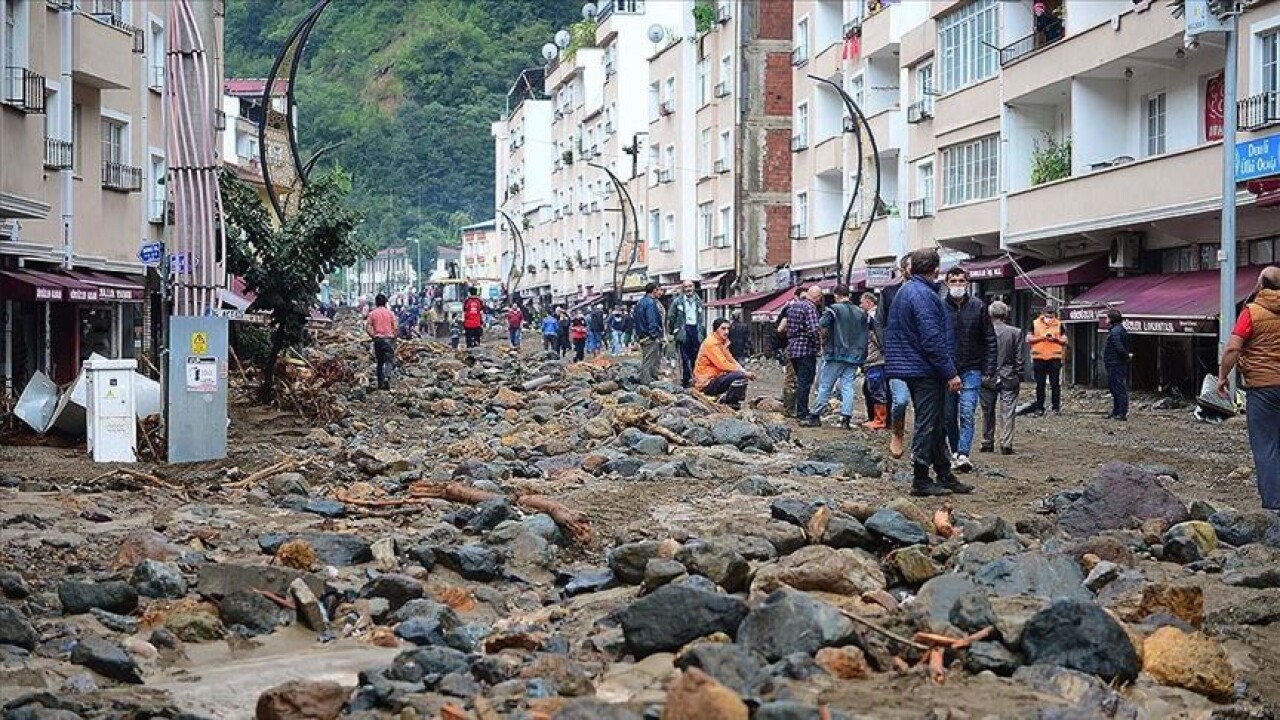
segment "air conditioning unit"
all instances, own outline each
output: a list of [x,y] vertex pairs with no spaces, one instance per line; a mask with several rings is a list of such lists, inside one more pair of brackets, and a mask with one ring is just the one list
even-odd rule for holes
[[1142,234],[1137,232],[1121,232],[1115,234],[1112,239],[1109,257],[1109,267],[1113,269],[1122,270],[1138,269],[1140,265],[1141,244]]

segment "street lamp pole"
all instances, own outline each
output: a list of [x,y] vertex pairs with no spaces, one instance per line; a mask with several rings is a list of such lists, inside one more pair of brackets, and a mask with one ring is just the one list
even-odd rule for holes
[[421,239],[416,237],[412,239],[415,245],[416,252],[415,275],[415,291],[420,292],[422,287],[421,243]]
[[1226,54],[1224,73],[1223,114],[1224,121],[1222,146],[1223,160],[1220,262],[1220,305],[1218,343],[1219,358],[1224,354],[1232,333],[1236,299],[1235,290],[1237,245],[1236,238],[1236,181],[1235,152],[1238,114],[1237,101],[1238,56],[1237,41],[1238,15],[1233,11],[1229,17],[1225,34]]
[[622,302],[622,283],[619,279],[618,271],[622,261],[622,249],[626,242],[627,220],[627,212],[629,208],[636,239],[633,243],[626,267],[622,274],[623,283],[634,265],[639,244],[639,228],[635,205],[625,185],[615,173],[607,167],[596,163],[586,163],[591,167],[596,168],[606,173],[611,180],[619,196],[622,225],[614,261],[613,276],[613,287],[615,302]]

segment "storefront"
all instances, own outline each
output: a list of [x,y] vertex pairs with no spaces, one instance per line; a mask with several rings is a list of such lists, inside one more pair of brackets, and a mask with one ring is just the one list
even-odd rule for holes
[[1027,293],[1015,293],[1015,279],[1020,272],[1026,272],[1039,268],[1042,262],[1033,258],[1015,258],[1007,253],[999,256],[981,257],[962,261],[959,266],[967,272],[973,294],[988,304],[997,301],[1005,302],[1011,309],[1011,317],[1014,322],[1021,322],[1022,318],[1028,317],[1029,309],[1024,306],[1028,303]]
[[[1013,324],[1028,331],[1045,305],[1051,302],[1060,307],[1092,286],[1107,279],[1109,275],[1107,255],[1100,254],[1075,257],[1048,264],[1018,273],[1014,278],[1014,311]],[[1063,368],[1063,381],[1068,384],[1089,384],[1095,381],[1092,352],[1093,330],[1075,325],[1067,329],[1068,349]],[[1027,379],[1031,378],[1031,363],[1027,363]]]
[[[1105,315],[1110,308],[1117,310],[1125,317],[1125,326],[1131,337],[1131,382],[1133,389],[1166,392],[1177,391],[1188,396],[1196,394],[1203,375],[1216,372],[1220,273],[1217,269],[1174,274],[1113,277],[1102,282],[1073,300],[1063,311],[1063,321],[1077,329],[1092,358],[1095,385],[1106,380],[1101,358],[1107,330]],[[1235,282],[1236,299],[1243,302],[1253,289],[1261,266],[1237,267]]]

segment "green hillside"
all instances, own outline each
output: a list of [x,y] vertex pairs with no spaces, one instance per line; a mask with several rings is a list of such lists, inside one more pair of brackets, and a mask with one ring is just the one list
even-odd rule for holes
[[[541,63],[540,48],[559,29],[579,18],[580,0],[334,0],[313,32],[297,81],[300,144],[304,161],[317,149],[342,142],[319,163],[340,165],[354,176],[353,199],[367,218],[359,231],[380,246],[406,245],[406,237],[421,237],[431,246],[454,237],[458,226],[492,216],[494,146],[488,130],[505,108],[505,94],[521,69]],[[288,35],[313,3],[309,0],[227,0],[225,51],[227,77],[264,77]]]

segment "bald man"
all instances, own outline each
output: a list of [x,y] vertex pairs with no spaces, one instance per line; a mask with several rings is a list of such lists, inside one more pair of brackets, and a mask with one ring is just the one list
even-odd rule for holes
[[1218,376],[1218,392],[1224,395],[1228,392],[1230,373],[1238,366],[1246,393],[1246,417],[1258,488],[1264,508],[1280,512],[1280,267],[1271,266],[1260,273],[1252,302],[1247,303],[1237,320],[1220,365]]

